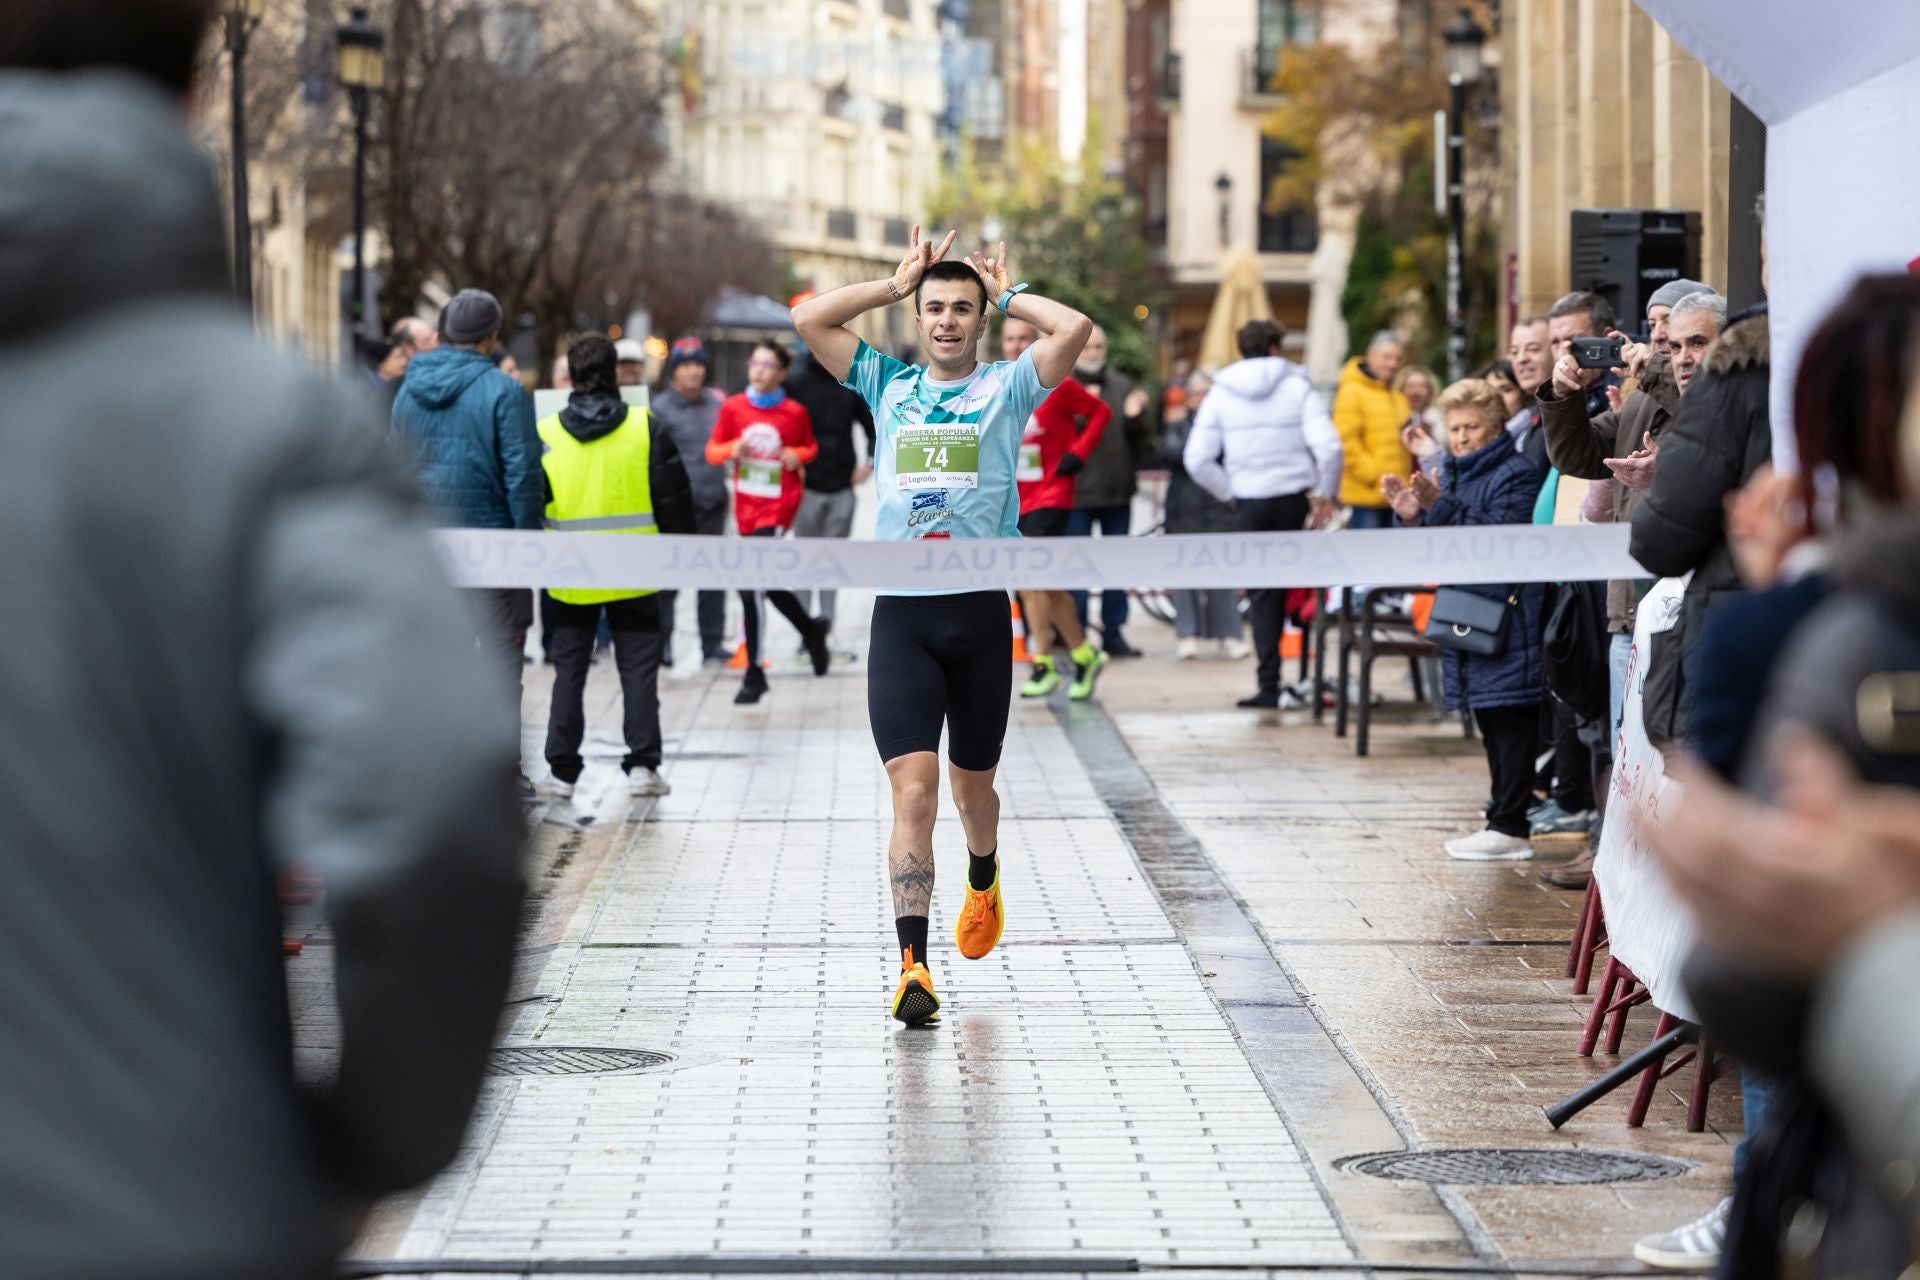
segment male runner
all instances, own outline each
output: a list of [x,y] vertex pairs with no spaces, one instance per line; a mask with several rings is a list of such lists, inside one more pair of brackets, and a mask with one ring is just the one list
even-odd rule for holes
[[[1021,444],[1017,478],[1020,503],[1019,530],[1022,537],[1063,537],[1074,507],[1075,479],[1113,417],[1113,409],[1074,378],[1064,379],[1027,421]],[[1076,674],[1068,695],[1074,702],[1088,699],[1108,657],[1088,642],[1069,591],[1060,590],[1019,592],[1032,655],[1033,677],[1019,690],[1022,698],[1044,698],[1058,690],[1062,683],[1052,653],[1055,630],[1070,651]],[[1038,339],[1040,331],[1028,322],[1008,317],[1001,326],[1002,359],[1013,361]]]
[[[908,252],[892,278],[840,288],[805,302],[792,313],[796,328],[817,359],[871,406],[879,442],[876,476],[879,539],[1018,537],[1017,456],[1024,423],[1052,389],[1066,379],[1092,328],[1090,319],[1063,305],[1025,293],[1008,273],[1004,243],[995,257],[976,252],[964,263],[943,261],[957,235],[950,231],[937,248],[913,227]],[[999,803],[994,786],[1012,695],[1003,592],[882,591],[874,609],[868,679],[870,721],[891,784],[893,815],[888,857],[902,968],[892,1004],[893,1017],[912,1025],[932,1018],[940,1007],[926,963],[934,869],[932,842],[939,782],[938,751],[943,723],[948,733],[949,776],[970,853],[967,894],[954,934],[962,956],[981,959],[997,944],[1003,925],[997,858]],[[928,365],[908,365],[877,352],[845,327],[856,316],[912,297]],[[981,365],[976,354],[993,306],[1036,327],[1042,336],[1016,360]]]

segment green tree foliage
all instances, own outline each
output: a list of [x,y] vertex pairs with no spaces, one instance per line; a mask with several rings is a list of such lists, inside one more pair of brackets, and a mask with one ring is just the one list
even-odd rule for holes
[[937,239],[950,227],[960,230],[954,253],[968,252],[976,245],[1005,240],[1016,275],[1040,294],[1075,307],[1101,324],[1109,335],[1109,363],[1140,379],[1157,371],[1152,346],[1134,308],[1159,309],[1163,299],[1155,283],[1151,251],[1140,228],[1138,203],[1119,182],[1100,173],[1098,139],[1090,136],[1078,165],[1064,163],[1053,148],[1035,139],[1014,143],[1003,162],[988,163],[969,148],[928,199],[927,226]]
[[[1364,59],[1337,45],[1289,46],[1283,53],[1275,83],[1283,102],[1263,121],[1263,132],[1291,148],[1298,157],[1267,194],[1269,208],[1313,202],[1325,183],[1344,184],[1342,194],[1360,204],[1355,249],[1341,303],[1353,350],[1362,350],[1372,333],[1391,328],[1409,335],[1412,354],[1435,369],[1444,369],[1447,335],[1445,303],[1446,223],[1432,208],[1433,113],[1447,106],[1448,92],[1439,22],[1449,10],[1428,6],[1425,21],[1404,21],[1398,37]],[[1499,300],[1497,230],[1471,208],[1463,257],[1463,309],[1468,319],[1468,367],[1483,363],[1496,351]]]

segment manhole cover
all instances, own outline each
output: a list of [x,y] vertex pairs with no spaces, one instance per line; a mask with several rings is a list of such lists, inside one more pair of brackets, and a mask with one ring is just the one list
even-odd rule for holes
[[660,1067],[671,1061],[670,1055],[648,1050],[554,1046],[516,1046],[494,1049],[487,1073],[496,1076],[536,1076],[629,1073]]
[[1643,1154],[1605,1151],[1486,1148],[1478,1149],[1439,1149],[1358,1156],[1336,1162],[1342,1170],[1376,1177],[1415,1180],[1434,1184],[1499,1186],[1570,1185],[1649,1181],[1677,1176],[1695,1167],[1688,1162]]

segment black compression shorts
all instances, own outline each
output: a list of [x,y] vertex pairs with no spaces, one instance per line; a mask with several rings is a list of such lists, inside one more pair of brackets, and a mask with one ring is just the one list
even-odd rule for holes
[[986,771],[999,764],[1009,713],[1012,677],[1008,597],[1004,592],[985,591],[931,596],[880,596],[875,600],[868,667],[868,703],[873,736],[883,762],[915,752],[938,752],[943,724],[948,734],[948,759],[963,770]]

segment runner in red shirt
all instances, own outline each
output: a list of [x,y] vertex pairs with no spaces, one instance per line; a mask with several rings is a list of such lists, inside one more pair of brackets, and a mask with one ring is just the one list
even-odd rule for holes
[[[1063,536],[1073,506],[1077,475],[1113,417],[1111,407],[1072,378],[1064,379],[1031,416],[1023,434],[1016,474],[1020,503],[1019,531],[1023,537],[1043,538]],[[1033,676],[1020,690],[1022,698],[1050,696],[1063,682],[1052,657],[1053,634],[1056,630],[1071,652],[1076,672],[1068,697],[1079,702],[1091,696],[1098,675],[1108,658],[1089,644],[1067,591],[1021,591],[1020,596],[1033,664]],[[1002,359],[1014,360],[1039,337],[1035,326],[1010,317],[1002,323]]]
[[[705,453],[709,464],[733,464],[736,520],[740,534],[746,537],[780,537],[790,528],[804,494],[803,467],[819,453],[806,409],[787,397],[781,386],[792,358],[786,347],[770,342],[755,346],[748,361],[748,389],[727,399],[721,406]],[[735,704],[755,704],[769,689],[760,658],[764,628],[764,602],[771,602],[798,630],[817,676],[826,675],[830,661],[824,620],[811,618],[792,591],[742,592],[747,670]]]

